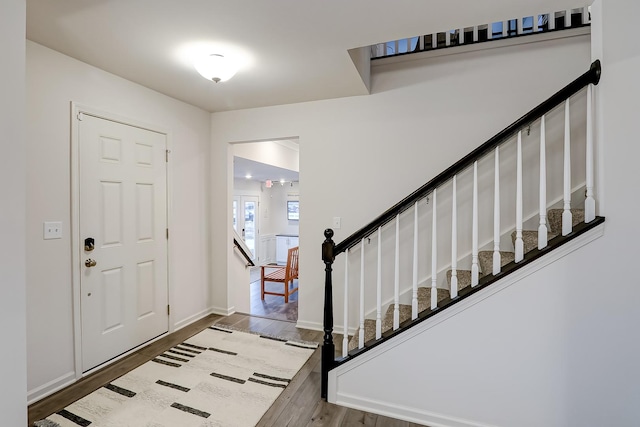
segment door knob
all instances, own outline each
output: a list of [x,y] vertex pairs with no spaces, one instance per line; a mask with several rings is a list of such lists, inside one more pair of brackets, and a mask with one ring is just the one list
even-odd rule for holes
[[95,260],[91,259],[87,259],[85,262],[85,266],[89,268],[93,267],[97,265],[97,262]]

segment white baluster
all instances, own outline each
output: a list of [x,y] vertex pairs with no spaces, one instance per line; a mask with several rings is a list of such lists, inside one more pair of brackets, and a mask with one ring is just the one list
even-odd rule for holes
[[419,49],[421,51],[423,51],[425,48],[425,43],[424,36],[420,36],[418,39]]
[[544,115],[541,117],[540,132],[540,179],[539,184],[540,188],[539,203],[539,215],[538,240],[538,249],[540,250],[546,247],[548,243],[547,211],[546,172],[546,119]]
[[593,186],[594,188],[594,157],[593,124],[592,98],[593,96],[592,85],[587,85],[587,120],[586,149],[586,189],[585,212],[585,223],[592,222],[595,218],[595,203]]
[[571,26],[571,17],[572,11],[573,10],[569,9],[565,11],[565,28],[570,28]]
[[489,23],[487,26],[487,39],[489,40],[493,39],[493,32],[492,23]]
[[457,259],[457,175],[454,175],[452,185],[452,233],[451,238],[452,240],[451,245],[452,249],[451,264],[451,285],[450,296],[452,299],[458,297]]
[[471,285],[472,287],[476,286],[479,282],[478,248],[478,194],[477,171],[477,161],[474,162],[473,177],[473,191],[472,214],[472,254],[471,277]]
[[411,38],[407,38],[406,41],[406,50],[407,52],[411,52]]
[[378,241],[377,264],[377,286],[376,291],[377,295],[376,306],[376,339],[381,339],[381,335],[382,317],[381,319],[382,309],[381,305],[382,279],[381,274],[382,270],[381,266],[382,262],[382,250],[381,248],[382,244],[381,227],[379,227],[377,234]]
[[555,30],[556,26],[555,16],[555,12],[552,12],[548,14],[548,29],[551,30]]
[[565,103],[565,121],[564,144],[564,209],[562,217],[562,235],[565,236],[572,232],[571,195],[571,178],[570,129],[570,102],[568,98]]
[[523,18],[519,18],[517,19],[516,20],[516,33],[517,35],[521,35],[523,32]]
[[474,26],[473,29],[473,40],[474,42],[478,42],[479,37],[478,36],[478,26]]
[[393,330],[398,329],[399,325],[399,291],[400,281],[399,277],[400,265],[400,217],[399,213],[396,217],[396,221],[395,250],[395,260],[394,283],[394,307],[393,326]]
[[590,19],[589,6],[586,6],[582,8],[582,16],[583,14],[582,20],[582,24],[585,25],[589,23],[590,21]]
[[432,276],[431,293],[431,309],[433,310],[437,308],[437,190],[434,188],[433,195],[432,224],[432,261],[431,272]]
[[508,36],[509,22],[510,21],[503,21],[503,27],[502,36],[503,38]]
[[539,32],[539,14],[538,16],[537,14],[533,16],[533,32],[535,33]]
[[361,269],[360,278],[361,276],[360,285],[360,306],[359,339],[359,349],[363,348],[364,344],[365,315],[365,306],[364,302],[365,288],[365,253],[365,238],[363,238],[361,242]]
[[450,31],[446,31],[445,34],[445,46],[450,46],[451,44],[451,33]]
[[394,48],[395,50],[394,54],[398,54],[400,52],[399,49],[399,40],[395,40],[394,44]]
[[412,320],[416,319],[418,315],[418,227],[419,223],[418,218],[418,202],[416,201],[414,205],[414,235],[413,258],[413,277],[412,300]]
[[523,223],[522,212],[523,208],[522,181],[522,131],[519,131],[517,141],[517,161],[516,184],[516,229],[515,252],[515,263],[522,261],[524,257],[523,227]]
[[499,274],[501,270],[500,238],[500,185],[499,178],[500,174],[499,157],[499,146],[497,146],[495,150],[494,182],[494,240],[493,263],[493,275]]
[[464,44],[465,40],[465,28],[461,28],[459,31],[459,43],[460,45]]
[[348,286],[349,282],[348,281],[349,249],[345,250],[345,269],[344,292],[344,324],[343,333],[342,356],[345,357],[348,355],[348,306],[349,298]]
[[438,40],[437,42],[438,37],[438,33],[434,33],[433,35],[432,33],[432,48],[435,49],[438,47]]

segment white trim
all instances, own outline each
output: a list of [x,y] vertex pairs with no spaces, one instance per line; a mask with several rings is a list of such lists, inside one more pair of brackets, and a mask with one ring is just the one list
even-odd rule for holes
[[347,407],[368,412],[372,412],[384,416],[403,420],[414,423],[427,425],[433,427],[495,427],[492,425],[433,412],[425,411],[398,405],[391,405],[387,402],[376,400],[362,398],[348,394],[339,394],[336,401],[328,400],[336,404]]
[[27,396],[27,405],[30,405],[72,384],[76,381],[75,371],[71,371],[34,389],[28,391]]
[[[296,328],[300,328],[305,329],[317,331],[323,331],[323,324],[319,322],[315,322],[305,321],[298,320],[296,324]],[[351,328],[349,329],[354,329],[355,331],[355,328]],[[334,329],[335,331],[335,326]]]
[[179,321],[173,325],[173,330],[176,331],[196,322],[213,313],[213,309],[209,308]]
[[[79,186],[79,122],[78,117],[80,113],[126,125],[131,126],[165,135],[166,149],[171,151],[171,132],[166,128],[101,110],[71,101],[70,105],[71,135],[71,221],[70,227],[72,259],[71,269],[73,309],[74,363],[75,381],[83,377],[82,365],[81,304],[81,293],[80,288],[81,266],[80,228],[79,219],[80,215]],[[170,228],[172,187],[172,171],[169,161],[166,166],[167,218],[167,227]],[[168,305],[172,304],[172,284],[171,271],[169,267],[172,251],[171,239],[167,243],[167,279]],[[175,330],[172,326],[172,317],[170,313],[167,319],[167,332],[160,335],[160,337]],[[103,368],[130,353],[134,349],[98,366]],[[158,338],[140,344],[142,345],[154,341]]]
[[215,314],[223,316],[229,316],[235,313],[236,312],[235,307],[236,306],[232,306],[228,308],[222,307],[215,307],[215,306],[210,308],[211,314]]
[[[332,370],[329,376],[329,391],[328,396],[335,399],[338,394],[335,389],[340,375],[344,374],[355,368],[360,366],[390,350],[456,315],[461,313],[493,295],[507,288],[528,276],[545,267],[594,240],[604,235],[604,223],[574,239],[546,255],[523,267],[494,284],[480,291],[439,314],[424,321],[420,324],[368,351],[362,355]],[[335,403],[334,399],[329,402]]]

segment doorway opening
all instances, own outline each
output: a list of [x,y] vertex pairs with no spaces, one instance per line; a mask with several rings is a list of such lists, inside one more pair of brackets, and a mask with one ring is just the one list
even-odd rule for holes
[[[236,294],[241,301],[236,301],[236,309],[251,315],[293,322],[297,322],[298,306],[298,292],[291,293],[286,304],[283,296],[262,294],[262,269],[266,275],[286,266],[288,249],[298,245],[299,227],[299,198],[300,194],[298,161],[299,151],[297,139],[232,144],[234,177],[233,192],[233,227],[237,237],[241,237],[251,251],[255,265],[250,269],[246,283],[242,284],[244,291]],[[265,281],[265,292],[284,293],[283,283]],[[299,286],[297,277],[288,288],[293,289]]]

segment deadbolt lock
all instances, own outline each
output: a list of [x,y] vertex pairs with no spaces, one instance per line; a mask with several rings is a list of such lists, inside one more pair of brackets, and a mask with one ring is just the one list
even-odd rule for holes
[[94,247],[95,243],[93,238],[86,238],[84,242],[84,250],[88,252],[93,251],[95,246]]
[[91,259],[87,259],[85,262],[85,266],[89,268],[93,267],[97,265],[97,262],[95,260]]

